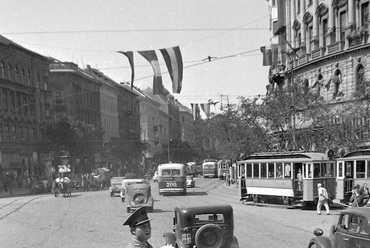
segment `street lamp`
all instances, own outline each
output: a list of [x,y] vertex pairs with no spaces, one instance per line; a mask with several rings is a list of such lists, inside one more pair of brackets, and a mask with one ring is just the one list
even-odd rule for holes
[[[290,108],[292,112],[293,119],[292,128],[292,137],[295,150],[297,147],[295,133],[295,96],[294,77],[294,64],[293,57],[290,62],[291,64],[291,79],[290,79],[292,90],[292,104]],[[288,45],[296,57],[298,57],[297,51],[301,50],[299,49],[301,48],[293,48],[289,41],[286,38],[286,26],[282,26],[273,34],[276,36],[282,36],[284,40]]]

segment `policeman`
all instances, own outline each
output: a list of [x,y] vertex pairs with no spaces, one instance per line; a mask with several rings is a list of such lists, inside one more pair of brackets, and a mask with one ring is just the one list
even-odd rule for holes
[[127,248],[153,248],[148,242],[151,236],[151,229],[150,220],[148,217],[147,212],[147,208],[145,207],[141,207],[132,213],[132,214],[126,221],[123,225],[129,225],[131,234],[132,234],[132,239],[130,243],[125,247]]

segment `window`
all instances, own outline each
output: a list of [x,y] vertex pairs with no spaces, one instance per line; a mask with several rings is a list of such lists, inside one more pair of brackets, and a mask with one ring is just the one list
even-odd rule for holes
[[274,163],[268,163],[268,177],[273,178],[274,178],[274,174],[275,168],[274,167]]
[[366,165],[365,161],[356,161],[356,178],[365,178],[365,163]]
[[289,178],[291,177],[291,164],[289,163],[285,163],[284,168],[284,177]]
[[0,77],[3,78],[5,77],[5,73],[4,62],[1,62],[0,67],[1,65]]
[[313,37],[313,26],[311,26],[313,25],[309,26],[308,31],[308,40],[311,50],[311,51],[315,49],[314,44],[314,42],[311,42]]
[[259,170],[259,163],[253,163],[253,178],[259,178],[259,173],[260,175]]
[[356,74],[356,82],[357,90],[364,90],[366,89],[362,89],[362,87],[364,83],[364,69],[362,65],[360,64],[357,69]]
[[299,0],[297,0],[297,13],[300,13],[300,7],[301,1]]
[[322,37],[323,37],[322,47],[326,47],[326,41],[325,34],[327,33],[328,29],[328,20],[326,19],[325,18],[322,22],[322,35],[323,33]]
[[361,4],[361,26],[362,26],[366,25],[369,20],[369,4],[368,2]]
[[282,163],[276,163],[276,170],[275,172],[276,178],[283,178],[283,167]]
[[267,164],[265,163],[261,163],[261,178],[266,178],[267,176]]
[[252,164],[247,164],[246,167],[246,177],[251,178],[252,176]]
[[340,41],[344,41],[345,39],[345,28],[347,24],[347,22],[346,11],[342,11],[341,13],[340,11],[339,18],[340,34]]

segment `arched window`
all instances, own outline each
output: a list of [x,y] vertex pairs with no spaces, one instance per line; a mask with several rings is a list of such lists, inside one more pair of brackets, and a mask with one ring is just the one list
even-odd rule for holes
[[360,64],[357,68],[356,73],[356,89],[358,90],[362,90],[363,87],[365,83],[364,73],[364,69],[363,65]]
[[1,66],[0,70],[1,68],[0,74],[1,72],[0,77],[3,78],[5,77],[5,65],[3,61],[2,61],[0,66]]
[[11,80],[12,80],[12,67],[10,63],[8,65],[8,79]]

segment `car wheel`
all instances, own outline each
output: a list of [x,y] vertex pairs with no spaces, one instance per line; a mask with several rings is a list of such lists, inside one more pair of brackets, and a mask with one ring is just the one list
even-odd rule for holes
[[131,211],[130,207],[127,207],[127,213],[130,213],[130,209]]
[[114,193],[112,192],[110,192],[110,196],[113,197],[114,195]]
[[207,224],[198,229],[196,233],[195,238],[195,242],[198,248],[219,248],[223,247],[225,241],[225,237],[223,233],[223,230],[219,226],[212,224]]

